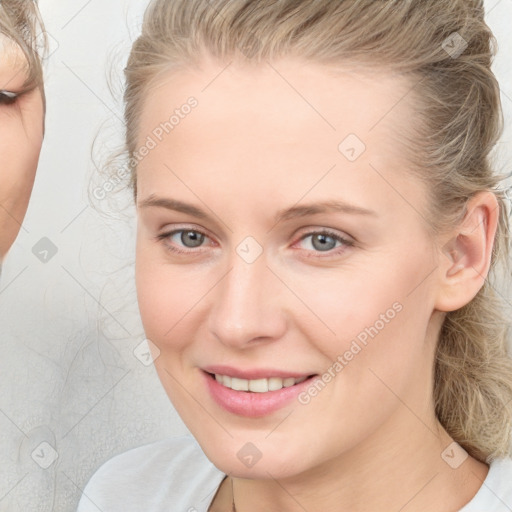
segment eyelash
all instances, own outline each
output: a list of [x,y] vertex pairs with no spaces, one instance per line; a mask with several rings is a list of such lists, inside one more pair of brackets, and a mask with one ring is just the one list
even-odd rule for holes
[[[326,251],[305,250],[307,251],[315,253],[315,256],[309,255],[306,257],[327,257],[339,254],[339,249],[343,250],[354,245],[353,241],[343,237],[336,233],[327,229],[323,229],[318,231],[313,231],[306,233],[300,238],[299,242],[316,235],[324,235],[333,238],[336,242],[340,242],[342,246]],[[209,239],[208,235],[201,231],[196,229],[192,229],[182,228],[158,235],[157,240],[164,243],[166,250],[179,254],[197,254],[198,251],[191,249],[179,249],[175,246],[165,243],[173,236],[180,233],[189,232],[199,234]],[[316,256],[316,254],[321,255],[323,252],[327,256]]]
[[184,249],[179,249],[175,246],[169,245],[171,244],[166,243],[171,237],[177,234],[187,232],[191,232],[202,235],[205,237],[210,238],[205,233],[201,231],[196,229],[192,229],[182,228],[158,235],[156,238],[163,243],[166,249],[172,252],[180,254],[190,254],[197,253],[199,252],[193,249],[182,250]]
[[0,105],[4,105],[8,106],[14,104],[20,95],[9,91],[2,91],[4,90],[0,91]]
[[305,251],[308,253],[307,257],[311,257],[318,258],[327,257],[338,256],[345,250],[349,247],[353,247],[355,245],[353,241],[338,234],[326,228],[316,231],[307,232],[300,238],[299,243],[310,237],[317,235],[322,235],[327,236],[342,244],[338,247],[336,247],[327,251],[307,250]]

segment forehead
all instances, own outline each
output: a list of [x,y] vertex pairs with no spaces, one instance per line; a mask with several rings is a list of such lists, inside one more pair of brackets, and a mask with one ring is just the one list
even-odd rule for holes
[[218,64],[210,60],[204,61],[200,69],[169,72],[156,81],[146,94],[139,126],[139,140],[151,132],[158,120],[165,121],[168,114],[181,107],[191,95],[200,103],[186,123],[182,123],[171,135],[175,142],[183,142],[192,135],[206,135],[201,128],[208,128],[203,122],[215,122],[216,130],[211,130],[209,138],[222,137],[219,130],[236,132],[245,137],[257,132],[266,139],[295,141],[300,137],[329,139],[335,141],[347,134],[354,132],[360,139],[375,142],[400,136],[411,129],[410,81],[404,77],[367,69],[337,69],[289,59],[257,65]]
[[[367,69],[333,68],[290,60],[285,60],[256,66],[220,65],[211,61],[204,62],[201,69],[169,72],[156,82],[145,98],[138,129],[138,146],[142,147],[169,119],[173,112],[179,111],[191,96],[197,100],[197,106],[181,116],[170,131],[162,133],[155,147],[138,165],[138,185],[141,192],[147,182],[152,187],[165,186],[169,179],[168,166],[182,171],[195,186],[202,182],[225,184],[235,191],[237,183],[263,193],[267,187],[283,187],[292,180],[299,190],[334,165],[338,166],[347,186],[360,190],[366,178],[380,169],[407,169],[406,137],[413,129],[413,107],[410,92],[413,84],[403,77]],[[409,177],[400,176],[403,182]]]

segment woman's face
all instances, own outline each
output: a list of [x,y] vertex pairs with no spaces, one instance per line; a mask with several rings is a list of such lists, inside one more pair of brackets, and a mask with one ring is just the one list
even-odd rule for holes
[[[26,212],[33,184],[43,137],[44,109],[41,89],[37,87],[24,93],[25,83],[28,76],[27,61],[21,49],[0,33],[0,90],[8,93],[0,92],[0,262],[14,241],[19,231]],[[23,91],[18,97],[14,95]]]
[[227,473],[254,478],[284,477],[316,469],[343,457],[376,457],[381,446],[410,442],[416,436],[424,436],[433,419],[432,376],[434,345],[441,319],[436,310],[438,248],[429,234],[426,189],[409,171],[402,134],[411,134],[413,118],[408,83],[394,76],[346,71],[335,76],[318,66],[285,60],[255,68],[205,63],[201,71],[170,74],[148,93],[141,118],[139,134],[137,272],[138,300],[147,338],[154,344],[155,364],[166,393],[211,460]]

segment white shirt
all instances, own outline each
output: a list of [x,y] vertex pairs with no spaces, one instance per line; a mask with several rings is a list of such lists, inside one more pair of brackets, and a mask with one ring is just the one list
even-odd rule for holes
[[[225,474],[219,470],[208,460],[195,440],[189,435],[161,441],[136,448],[115,457],[104,464],[93,476],[84,490],[77,512],[207,512],[213,498]],[[512,512],[512,459],[500,459],[491,463],[487,477],[476,495],[460,512]]]

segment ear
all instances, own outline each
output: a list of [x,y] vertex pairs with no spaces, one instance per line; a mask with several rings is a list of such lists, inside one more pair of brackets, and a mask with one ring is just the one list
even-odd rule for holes
[[468,202],[465,216],[461,223],[451,232],[451,236],[441,249],[439,264],[441,281],[435,306],[437,310],[446,312],[457,310],[471,301],[482,287],[489,272],[492,252],[499,216],[499,205],[494,194],[486,191],[476,195]]

